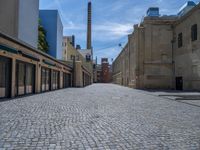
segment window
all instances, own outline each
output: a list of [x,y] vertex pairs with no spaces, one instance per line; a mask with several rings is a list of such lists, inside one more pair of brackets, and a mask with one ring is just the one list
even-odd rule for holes
[[91,57],[88,53],[86,56],[86,61],[91,61]]
[[178,48],[179,48],[183,46],[183,42],[182,33],[179,33],[178,36]]
[[191,30],[191,39],[192,41],[196,41],[197,39],[197,24],[193,24],[195,25],[192,25]]

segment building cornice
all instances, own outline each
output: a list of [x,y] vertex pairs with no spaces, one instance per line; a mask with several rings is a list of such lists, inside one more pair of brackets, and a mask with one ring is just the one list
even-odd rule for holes
[[0,37],[1,37],[15,43],[19,44],[19,45],[24,47],[31,51],[41,55],[54,61],[67,67],[71,69],[71,67],[62,62],[47,54],[39,50],[24,42],[18,39],[12,37],[6,34],[1,31],[0,32]]

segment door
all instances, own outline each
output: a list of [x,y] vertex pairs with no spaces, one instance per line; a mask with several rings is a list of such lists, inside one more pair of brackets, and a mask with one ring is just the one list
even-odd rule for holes
[[50,76],[51,72],[50,69],[46,68],[42,68],[41,77],[41,88],[42,92],[49,91],[50,89],[50,83],[51,79]]
[[1,56],[0,59],[0,98],[5,98],[10,97],[11,89],[11,59],[7,58]]
[[25,93],[25,64],[21,62],[17,62],[17,67],[16,74],[17,78],[16,83],[17,87],[15,88],[17,88],[16,95],[18,96],[26,94]]
[[17,61],[16,66],[16,95],[18,96],[28,94],[33,94],[35,91],[35,66],[31,64],[19,61]]
[[52,72],[52,90],[60,89],[59,88],[59,72],[54,70]]
[[71,74],[68,74],[68,86],[71,87],[72,87],[72,81]]
[[63,88],[67,88],[68,87],[67,78],[67,74],[65,73],[63,73]]
[[71,78],[70,74],[64,73],[63,74],[63,88],[71,87]]
[[183,90],[183,78],[181,77],[176,77],[176,90]]
[[26,83],[25,81],[26,86],[25,84],[26,89],[24,90],[26,90],[26,94],[31,94],[35,92],[35,87],[34,89],[35,85],[35,77],[34,79],[35,73],[35,67],[34,66],[30,64],[26,64],[26,70],[25,68],[26,72]]

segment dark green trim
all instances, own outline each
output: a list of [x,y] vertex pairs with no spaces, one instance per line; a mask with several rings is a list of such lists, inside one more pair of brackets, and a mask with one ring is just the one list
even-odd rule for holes
[[18,54],[18,50],[17,50],[13,48],[8,47],[3,45],[0,45],[0,50],[3,50],[11,53]]

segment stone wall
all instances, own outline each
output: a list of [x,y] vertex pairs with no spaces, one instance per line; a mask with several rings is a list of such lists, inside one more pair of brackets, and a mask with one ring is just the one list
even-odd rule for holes
[[[183,90],[200,90],[200,41],[200,20],[199,16],[200,12],[200,3],[185,15],[179,18],[174,16],[168,17],[145,17],[143,21],[138,25],[134,25],[134,32],[128,36],[128,42],[119,55],[113,63],[113,82],[118,84],[135,88],[148,89],[177,89],[177,77],[183,78]],[[197,40],[192,42],[191,38],[191,28],[193,24],[197,24]],[[178,48],[178,36],[179,32],[183,34],[183,46],[180,48]]]

